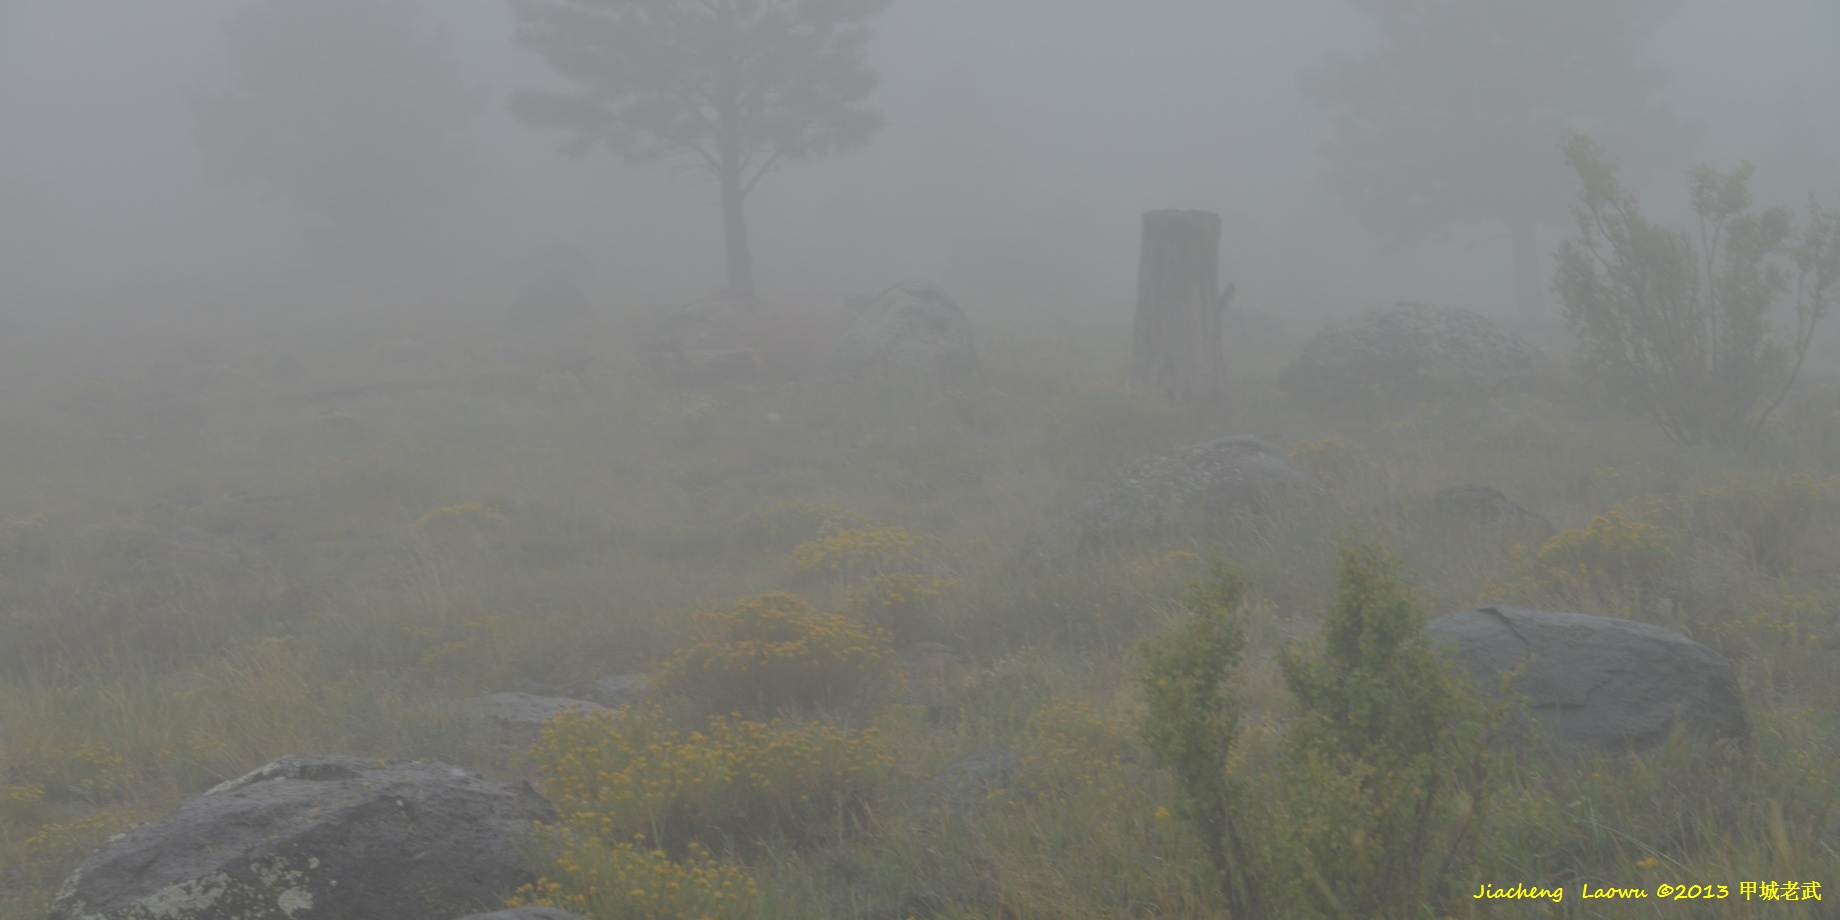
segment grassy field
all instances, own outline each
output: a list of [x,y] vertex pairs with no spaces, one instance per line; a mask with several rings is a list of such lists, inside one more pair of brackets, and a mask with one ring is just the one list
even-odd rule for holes
[[[803,375],[815,349],[786,346],[758,387],[710,394],[670,389],[647,375],[617,337],[560,350],[423,325],[314,336],[277,320],[258,332],[40,331],[8,340],[0,426],[0,919],[42,917],[60,881],[104,838],[276,757],[301,751],[444,760],[534,781],[557,799],[619,791],[597,814],[606,837],[557,843],[530,898],[567,899],[598,879],[589,910],[614,916],[1089,918],[1224,916],[1203,850],[1179,819],[1175,788],[1137,741],[1136,645],[1182,620],[1181,600],[1217,557],[1246,574],[1256,599],[1242,690],[1251,712],[1240,775],[1266,783],[1288,699],[1270,650],[1312,634],[1335,589],[1337,548],[1356,538],[1389,548],[1432,616],[1492,600],[1633,617],[1682,630],[1736,660],[1755,731],[1747,746],[1677,740],[1650,754],[1530,765],[1515,775],[1476,840],[1476,885],[1568,885],[1561,905],[1476,901],[1426,906],[1432,916],[1831,917],[1827,902],[1745,902],[1741,881],[1840,883],[1840,389],[1811,385],[1746,450],[1677,449],[1643,424],[1602,416],[1564,385],[1500,400],[1423,404],[1352,419],[1286,400],[1263,363],[1246,359],[1222,404],[1181,412],[1126,384],[1124,338],[1063,328],[981,326],[986,386],[953,394],[897,382],[825,389]],[[1253,434],[1283,447],[1327,487],[1210,537],[1172,541],[1059,568],[1017,568],[1014,548],[1123,462],[1227,434]],[[660,710],[558,726],[532,751],[503,748],[440,704],[499,689],[554,691],[630,670],[665,675]],[[1471,483],[1496,486],[1561,529],[1543,547],[1484,540],[1424,512],[1435,489]],[[998,793],[942,798],[937,773],[992,748],[1015,753],[1018,776]],[[1590,885],[1729,884],[1728,901],[1595,905],[1574,895]],[[802,643],[783,675],[748,673],[718,636],[785,628]],[[926,640],[951,644],[970,658],[896,680],[892,652]],[[765,689],[777,706],[709,727],[737,692]],[[753,784],[681,778],[713,756]],[[719,835],[698,835],[697,814],[731,816]],[[668,797],[632,776],[681,777]]]

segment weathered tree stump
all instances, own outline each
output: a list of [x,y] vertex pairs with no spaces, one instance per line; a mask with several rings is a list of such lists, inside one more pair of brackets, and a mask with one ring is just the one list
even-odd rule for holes
[[1222,312],[1234,293],[1231,284],[1223,291],[1218,290],[1218,268],[1221,225],[1219,215],[1204,211],[1162,210],[1145,213],[1133,345],[1133,376],[1138,381],[1159,387],[1176,403],[1195,403],[1224,396],[1226,384],[1225,356],[1221,335]]

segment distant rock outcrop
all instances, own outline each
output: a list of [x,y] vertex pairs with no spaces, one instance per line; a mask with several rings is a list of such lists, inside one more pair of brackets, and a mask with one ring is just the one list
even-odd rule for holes
[[65,882],[48,915],[50,920],[242,920],[259,917],[335,917],[344,920],[443,920],[502,905],[504,897],[533,879],[519,858],[519,841],[538,822],[555,822],[555,809],[526,783],[498,782],[452,765],[423,762],[378,762],[342,755],[299,755],[284,758],[186,801],[167,817],[114,837],[89,856]]
[[1425,630],[1434,640],[1453,646],[1481,691],[1495,696],[1500,674],[1528,662],[1528,671],[1515,683],[1514,692],[1526,698],[1528,710],[1517,715],[1518,725],[1530,718],[1542,724],[1548,740],[1616,752],[1649,747],[1665,739],[1676,723],[1701,736],[1743,738],[1749,731],[1731,661],[1711,649],[1667,628],[1621,619],[1497,606],[1479,608],[1430,620]]
[[847,378],[885,371],[918,371],[936,373],[942,383],[950,385],[964,381],[977,372],[978,362],[971,328],[960,306],[939,287],[927,282],[908,282],[889,289],[871,301],[854,300],[855,315],[829,356],[829,370],[833,377]]
[[1382,401],[1497,393],[1523,388],[1535,381],[1545,360],[1535,347],[1480,314],[1465,309],[1432,307],[1420,303],[1402,302],[1368,311],[1353,319],[1327,327],[1308,340],[1297,358],[1279,374],[1279,388],[1288,394],[1355,410]]
[[725,290],[712,296],[671,308],[654,328],[647,348],[649,365],[673,383],[686,386],[724,386],[749,384],[758,378],[761,366],[757,350],[761,327],[754,300]]
[[1209,525],[1239,511],[1259,511],[1282,492],[1316,484],[1314,478],[1291,462],[1280,449],[1253,436],[1224,437],[1170,454],[1142,459],[1104,478],[1093,496],[1038,536],[1026,555],[1040,562],[1121,542],[1154,539],[1185,524]]

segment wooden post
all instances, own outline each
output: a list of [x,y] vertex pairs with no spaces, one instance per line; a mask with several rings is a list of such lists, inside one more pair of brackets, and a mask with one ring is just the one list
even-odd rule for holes
[[1221,221],[1217,214],[1202,211],[1161,210],[1145,213],[1133,342],[1133,376],[1137,381],[1159,387],[1177,404],[1192,404],[1224,396],[1226,384],[1225,356],[1221,339],[1222,314],[1233,293],[1231,284],[1224,292],[1217,289]]

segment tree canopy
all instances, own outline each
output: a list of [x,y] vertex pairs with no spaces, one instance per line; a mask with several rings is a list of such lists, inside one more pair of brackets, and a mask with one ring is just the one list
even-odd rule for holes
[[854,149],[867,143],[882,124],[878,113],[864,105],[879,79],[867,63],[868,21],[886,7],[888,0],[517,0],[521,43],[541,55],[572,88],[565,90],[523,90],[514,96],[510,109],[526,123],[568,131],[565,153],[582,154],[600,146],[629,161],[673,159],[716,180],[723,195],[728,288],[752,300],[754,285],[742,205],[764,176],[782,164]]
[[238,10],[226,23],[233,80],[227,89],[195,94],[191,100],[197,135],[213,174],[224,181],[264,186],[304,213],[308,239],[336,268],[380,282],[417,264],[441,232],[449,208],[460,199],[476,165],[462,135],[484,108],[484,98],[468,86],[445,38],[423,27],[417,0],[270,0]]
[[1672,0],[1348,0],[1377,26],[1381,44],[1363,55],[1332,55],[1300,81],[1305,96],[1330,116],[1334,134],[1325,147],[1331,187],[1365,226],[1390,242],[1414,244],[1457,226],[1499,221],[1511,230],[1519,309],[1528,314],[1539,311],[1543,288],[1537,226],[1563,219],[1569,177],[1559,148],[1568,128],[1588,131],[1613,150],[1628,169],[1667,165],[1693,133],[1658,97],[1670,78],[1659,66],[1642,61],[1641,46],[1681,4]]

